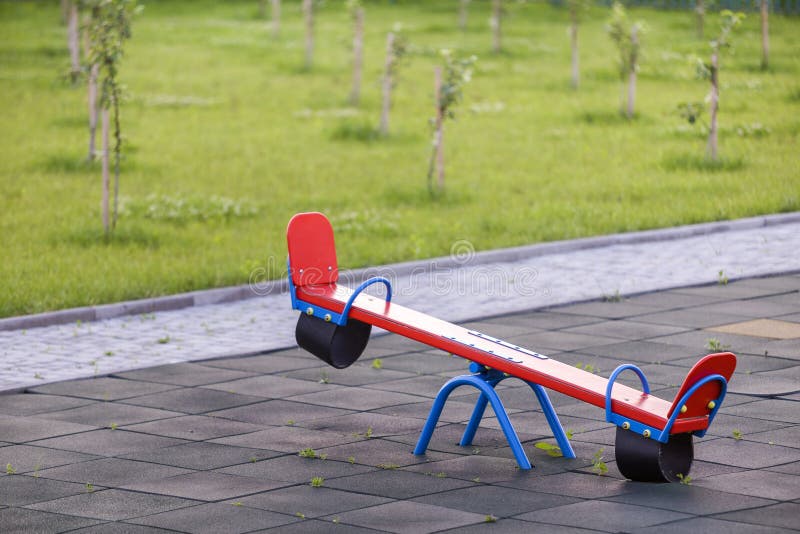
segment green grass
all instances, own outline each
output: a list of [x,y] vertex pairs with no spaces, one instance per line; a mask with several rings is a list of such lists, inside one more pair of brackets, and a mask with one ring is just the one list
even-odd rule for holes
[[[541,4],[506,2],[503,54],[491,54],[487,2],[471,3],[468,30],[457,31],[456,1],[367,2],[365,71],[361,107],[348,109],[350,21],[340,2],[326,2],[318,13],[315,68],[304,73],[302,23],[298,1],[284,1],[282,38],[272,39],[267,22],[257,18],[257,1],[164,1],[148,3],[135,28],[120,72],[128,94],[122,116],[126,144],[121,183],[125,209],[112,241],[104,241],[100,221],[100,169],[83,163],[87,140],[84,87],[73,88],[63,80],[68,68],[65,29],[59,22],[58,2],[0,2],[0,317],[248,282],[252,274],[279,277],[285,268],[285,226],[292,213],[309,210],[325,211],[336,226],[340,263],[347,268],[448,254],[452,242],[465,238],[481,249],[732,218],[800,209],[797,157],[800,126],[800,53],[797,18],[770,17],[772,67],[761,73],[757,14],[749,16],[734,38],[735,53],[722,59],[721,163],[711,165],[703,159],[705,140],[699,128],[689,129],[673,111],[680,102],[702,100],[709,88],[694,78],[690,55],[709,52],[708,44],[695,38],[693,13],[635,10],[631,17],[647,21],[635,120],[627,121],[617,115],[619,89],[612,45],[603,28],[609,11],[596,7],[581,30],[581,88],[570,91],[566,11]],[[447,193],[432,199],[425,190],[435,51],[443,46],[479,56],[477,71],[446,134]],[[378,137],[379,83],[386,32],[401,21],[414,48],[396,86],[389,138]]]

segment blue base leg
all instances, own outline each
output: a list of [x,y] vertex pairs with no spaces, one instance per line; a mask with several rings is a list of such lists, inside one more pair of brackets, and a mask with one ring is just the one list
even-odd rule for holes
[[[463,385],[470,385],[482,392],[474,408],[466,429],[459,444],[464,447],[471,444],[484,413],[487,405],[491,404],[503,432],[521,469],[530,469],[531,465],[503,405],[494,388],[497,384],[509,376],[494,370],[486,369],[476,374],[459,376],[451,379],[442,387],[435,399],[414,451],[417,455],[425,453],[447,399],[454,389]],[[541,406],[559,447],[566,458],[576,458],[574,452],[544,388],[537,384],[526,382],[533,390]]]

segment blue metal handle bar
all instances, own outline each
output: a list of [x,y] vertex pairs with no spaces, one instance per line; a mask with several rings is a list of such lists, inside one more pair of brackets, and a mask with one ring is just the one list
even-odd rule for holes
[[614,383],[619,375],[626,370],[633,370],[639,377],[645,394],[650,394],[650,389],[649,384],[642,370],[633,364],[624,364],[619,366],[613,371],[608,380],[608,384],[606,390],[605,410],[606,412],[606,421],[612,422],[612,391]]
[[341,314],[341,319],[339,323],[340,326],[345,326],[349,312],[355,300],[360,293],[369,286],[378,283],[382,283],[387,287],[386,303],[390,302],[392,297],[392,290],[390,281],[386,278],[382,277],[373,277],[360,284],[355,290],[348,300]]
[[719,381],[721,386],[720,396],[716,399],[715,405],[708,417],[708,423],[705,430],[695,432],[699,437],[703,437],[710,426],[714,418],[722,403],[727,391],[727,382],[725,378],[719,374],[715,374],[706,377],[697,382],[684,394],[676,405],[666,425],[658,439],[661,441],[669,436],[670,431],[675,421],[680,413],[680,408],[685,405],[689,398],[701,387],[707,383],[713,381]]

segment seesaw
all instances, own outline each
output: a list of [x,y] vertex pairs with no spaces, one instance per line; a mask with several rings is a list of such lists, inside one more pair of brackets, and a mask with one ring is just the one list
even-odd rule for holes
[[[299,213],[292,218],[287,228],[289,284],[293,308],[302,312],[295,329],[298,345],[337,369],[346,368],[357,360],[365,348],[373,325],[469,360],[471,374],[455,377],[444,384],[436,398],[413,454],[424,454],[448,397],[455,388],[464,385],[474,386],[481,392],[460,443],[463,447],[471,444],[487,405],[491,404],[520,468],[530,469],[531,465],[495,389],[498,383],[508,377],[517,377],[531,386],[564,457],[575,458],[574,452],[546,392],[548,388],[604,409],[606,420],[616,426],[615,456],[619,470],[625,477],[638,481],[675,481],[689,473],[693,457],[693,435],[704,436],[721,405],[736,364],[736,357],[729,352],[706,355],[692,367],[672,402],[651,395],[647,378],[637,366],[628,364],[617,367],[607,379],[513,344],[392,303],[391,283],[383,277],[370,278],[354,289],[338,284],[338,268],[332,225],[322,213]],[[641,382],[642,391],[615,382],[621,373],[629,370],[637,374]],[[383,284],[386,288],[385,300],[361,292],[372,284]]]

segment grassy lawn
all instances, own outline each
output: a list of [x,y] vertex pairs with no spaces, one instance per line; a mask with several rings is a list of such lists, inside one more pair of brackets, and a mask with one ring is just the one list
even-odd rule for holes
[[[479,250],[560,239],[799,210],[798,135],[800,126],[800,19],[771,16],[771,68],[761,72],[758,14],[751,14],[734,36],[735,50],[721,59],[720,166],[710,166],[703,160],[705,137],[673,112],[679,102],[703,100],[709,84],[694,77],[693,53],[708,58],[709,44],[696,37],[693,13],[638,9],[631,16],[646,22],[635,120],[629,122],[618,115],[619,86],[613,45],[603,29],[610,11],[596,7],[581,29],[581,87],[569,89],[568,13],[543,3],[507,2],[502,54],[492,54],[488,2],[471,2],[468,30],[458,31],[455,0],[367,1],[365,69],[361,106],[350,109],[350,18],[340,1],[325,2],[318,12],[314,69],[303,71],[303,29],[299,1],[284,0],[282,37],[273,39],[267,22],[258,18],[256,1],[167,0],[148,3],[134,30],[120,74],[128,90],[122,118],[126,145],[121,184],[124,212],[111,242],[103,240],[100,216],[100,168],[84,163],[87,141],[85,90],[62,80],[68,69],[65,29],[59,22],[58,2],[0,1],[0,317],[243,283],[257,270],[281,277],[285,263],[285,225],[297,211],[322,210],[335,222],[341,266],[355,267],[448,254],[453,241],[466,238]],[[479,56],[476,72],[446,133],[447,192],[436,199],[427,194],[425,178],[430,148],[429,118],[433,113],[433,68],[443,47]],[[376,139],[385,36],[397,21],[403,23],[413,50],[400,70],[388,138]],[[708,33],[717,27],[717,15],[708,16]]]

